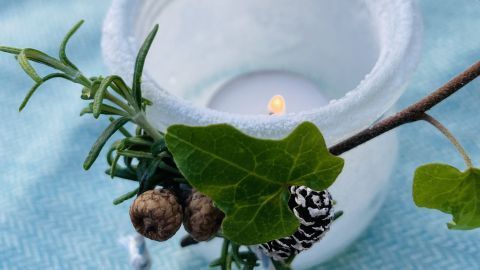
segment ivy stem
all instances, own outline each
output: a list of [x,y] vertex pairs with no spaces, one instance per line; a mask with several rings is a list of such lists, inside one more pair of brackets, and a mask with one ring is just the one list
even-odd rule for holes
[[348,151],[353,149],[362,144],[395,128],[405,124],[421,120],[426,112],[459,90],[479,76],[480,76],[480,60],[426,97],[406,108],[398,113],[379,122],[340,142],[328,149],[334,155],[340,155]]
[[425,113],[422,119],[429,123],[436,128],[453,144],[464,160],[468,168],[473,168],[473,164],[471,159],[465,150],[461,145],[459,142],[451,132],[443,125],[437,120],[431,116]]

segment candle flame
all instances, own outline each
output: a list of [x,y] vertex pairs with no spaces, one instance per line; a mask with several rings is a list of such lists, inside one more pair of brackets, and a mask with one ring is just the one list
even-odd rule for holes
[[274,95],[270,100],[268,104],[268,109],[271,114],[276,115],[280,115],[284,113],[285,111],[286,103],[284,97],[280,95]]

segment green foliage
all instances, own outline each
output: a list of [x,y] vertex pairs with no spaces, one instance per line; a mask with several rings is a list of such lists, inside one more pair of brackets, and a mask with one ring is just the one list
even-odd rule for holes
[[158,25],[156,25],[147,37],[139,51],[137,55],[135,66],[133,81],[132,90],[133,96],[137,102],[138,106],[141,107],[142,98],[141,85],[141,79],[143,71],[144,64],[149,50],[158,30]]
[[139,190],[139,188],[137,188],[117,198],[113,201],[113,204],[116,205],[120,204],[136,196]]
[[415,173],[413,187],[413,197],[417,206],[440,210],[453,216],[453,221],[447,224],[450,229],[468,230],[480,227],[480,170],[475,168],[470,168],[463,172],[454,167],[444,164],[428,164],[417,168]]
[[[131,134],[122,126],[128,122],[132,122],[138,125],[141,130],[145,130],[155,141],[163,141],[163,135],[146,121],[144,110],[151,102],[142,98],[140,89],[141,77],[143,67],[148,51],[159,26],[154,28],[146,40],[139,53],[136,63],[133,90],[125,84],[124,80],[118,76],[98,77],[87,78],[67,57],[66,50],[69,41],[82,24],[83,20],[73,26],[71,30],[67,33],[60,46],[57,59],[43,52],[29,48],[22,49],[0,46],[0,51],[14,55],[22,69],[36,82],[30,90],[21,104],[19,110],[23,110],[35,92],[46,82],[55,78],[65,79],[83,86],[81,99],[93,101],[81,111],[79,115],[92,114],[95,119],[102,115],[111,115],[118,116],[99,137],[89,153],[84,163],[84,167],[87,171],[96,159],[109,138],[118,131],[130,138]],[[127,171],[121,168],[116,173],[116,165],[121,156],[132,158],[156,158],[148,151],[131,150],[132,140],[129,145],[120,144],[121,147],[114,147],[117,156],[110,168],[110,175],[115,176],[124,176],[128,179],[132,178],[132,171]],[[43,77],[39,75],[30,62],[35,62],[49,67],[57,71]],[[163,152],[168,151],[162,147]],[[151,147],[150,142],[147,147]]]
[[255,267],[259,266],[258,259],[256,255],[250,247],[243,247],[225,238],[224,237],[220,257],[216,259],[209,264],[210,267],[219,267],[223,270],[234,269],[232,267],[233,263],[236,267],[235,269],[249,270],[253,270]]
[[42,82],[42,78],[38,75],[34,68],[33,68],[29,62],[27,57],[25,53],[26,51],[27,50],[22,50],[17,56],[18,62],[25,72],[27,74],[38,84],[38,83]]
[[105,91],[109,87],[113,89],[117,94],[126,99],[126,100],[129,104],[133,104],[135,102],[132,95],[132,90],[129,88],[121,77],[114,75],[106,77],[102,80],[98,88],[95,92],[96,94],[96,91]]
[[60,46],[59,53],[59,58],[64,64],[73,68],[74,69],[78,70],[78,68],[71,62],[67,56],[66,52],[66,48],[68,43],[71,38],[82,25],[85,21],[81,20],[73,26],[69,32],[67,33],[62,42]]
[[57,78],[70,79],[65,74],[61,73],[52,73],[39,80],[41,81],[36,82],[34,85],[27,94],[20,106],[18,111],[22,111],[25,107],[33,95],[38,89],[44,83],[52,79]]
[[165,137],[169,149],[179,169],[193,187],[212,198],[215,203],[226,215],[222,225],[224,235],[236,243],[249,245],[262,243],[293,234],[300,224],[289,208],[287,203],[289,196],[288,187],[294,185],[304,185],[316,190],[324,190],[333,183],[343,168],[343,160],[330,154],[326,146],[322,135],[314,124],[306,122],[297,127],[289,136],[281,140],[269,140],[253,138],[226,124],[203,127],[192,127],[177,125],[169,128]]
[[[106,104],[100,104],[98,108],[97,108],[100,114],[105,115],[110,115],[127,116],[127,114],[125,112],[114,107]],[[80,112],[80,116],[82,116],[86,114],[93,114],[94,112],[94,103],[92,102]]]
[[98,118],[101,114],[101,107],[103,104],[104,99],[107,92],[108,87],[110,86],[108,81],[104,80],[96,90],[95,92],[92,110],[94,118]]
[[98,156],[101,150],[106,143],[109,138],[120,128],[130,120],[128,117],[121,117],[112,122],[104,131],[100,136],[92,147],[83,165],[85,170],[88,170],[94,162]]

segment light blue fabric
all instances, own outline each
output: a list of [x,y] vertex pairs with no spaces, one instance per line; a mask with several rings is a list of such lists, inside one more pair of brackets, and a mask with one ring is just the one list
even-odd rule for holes
[[[107,122],[77,117],[84,103],[79,100],[79,87],[63,82],[50,82],[33,98],[32,103],[22,114],[17,114],[17,108],[32,83],[21,71],[12,58],[1,54],[0,59],[0,110],[3,122],[0,131],[0,269],[129,269],[126,250],[118,243],[118,236],[132,232],[128,214],[128,204],[113,206],[110,202],[117,196],[134,188],[134,184],[109,179],[102,172],[106,165],[102,158],[89,172],[84,172],[81,165],[90,146]],[[450,219],[444,214],[414,207],[411,196],[411,178],[415,167],[426,162],[443,161],[462,167],[462,161],[444,138],[428,125],[417,123],[400,129],[400,155],[386,202],[372,225],[349,249],[317,269],[480,269],[480,231],[448,231],[444,225]],[[87,19],[86,25],[75,38],[69,50],[72,57],[88,75],[106,74],[100,53],[100,32],[103,17],[108,7],[108,1],[2,0],[0,4],[0,44],[38,48],[56,54],[57,45],[68,28],[81,17]],[[421,0],[421,4],[425,25],[425,39],[424,56],[407,92],[400,101],[401,108],[425,95],[480,58],[480,2],[472,0]],[[431,112],[455,133],[471,154],[475,163],[480,166],[480,120],[480,79]],[[206,264],[188,250],[180,250],[176,241],[161,244],[148,242],[154,262],[154,269],[207,269]]]

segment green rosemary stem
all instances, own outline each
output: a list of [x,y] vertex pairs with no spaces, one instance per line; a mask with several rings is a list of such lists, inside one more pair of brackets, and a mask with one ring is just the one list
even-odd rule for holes
[[291,255],[285,262],[286,265],[289,266],[291,265],[294,260],[296,256],[297,255]]
[[58,70],[62,71],[69,76],[76,82],[81,85],[86,87],[91,88],[93,84],[91,80],[84,76],[82,72],[69,66],[65,65],[61,62],[59,61],[55,61],[58,63],[58,67],[56,66]]
[[163,162],[161,163],[157,166],[161,169],[174,174],[181,175],[178,169],[176,169]]
[[232,255],[229,253],[228,252],[226,259],[226,270],[232,270]]
[[335,221],[341,217],[342,215],[343,217],[344,212],[341,210],[335,212],[333,217],[333,221]]
[[86,86],[90,88],[92,87],[92,81],[87,78],[80,72],[78,76],[78,82],[84,86]]
[[113,201],[114,206],[115,205],[118,205],[127,200],[132,198],[137,195],[139,188],[137,188],[119,197]]
[[135,111],[125,103],[124,102],[113,95],[109,93],[106,93],[105,98],[117,105],[127,112],[129,114],[132,116],[136,115],[135,114]]
[[178,177],[177,178],[173,178],[174,181],[178,183],[188,183],[186,180],[186,179]]
[[91,87],[91,81],[87,78],[78,70],[65,64],[62,62],[40,51],[33,49],[28,48],[26,49],[21,49],[10,47],[0,46],[0,51],[15,55],[16,56],[23,52],[27,56],[29,60],[42,64],[44,64],[64,73],[69,76],[72,80],[81,84],[87,87]]
[[221,251],[221,257],[220,259],[222,263],[221,268],[223,270],[227,270],[226,262],[227,260],[229,246],[230,242],[229,240],[224,238],[224,239]]
[[163,135],[154,127],[153,127],[147,119],[145,113],[141,111],[135,114],[132,119],[135,123],[148,133],[154,140],[156,142],[163,140]]
[[56,69],[63,72],[70,77],[71,77],[73,81],[86,87],[91,88],[92,86],[92,81],[85,77],[81,71],[74,69],[73,68],[63,64],[62,62],[55,60],[56,61],[51,61],[52,66]]
[[472,168],[474,167],[471,159],[464,148],[463,148],[459,142],[451,132],[443,125],[437,120],[431,116],[425,113],[422,119],[429,123],[439,130],[453,145],[460,154],[464,160],[465,163],[468,168]]

